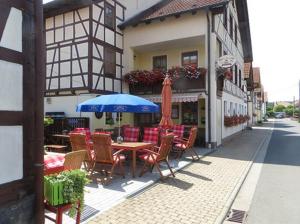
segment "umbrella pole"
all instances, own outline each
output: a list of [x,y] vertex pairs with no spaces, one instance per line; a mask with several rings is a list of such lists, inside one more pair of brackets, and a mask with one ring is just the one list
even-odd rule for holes
[[119,112],[119,137],[121,136],[120,133],[121,130],[120,129],[121,128],[120,125],[121,124],[120,121],[120,117],[121,117]]

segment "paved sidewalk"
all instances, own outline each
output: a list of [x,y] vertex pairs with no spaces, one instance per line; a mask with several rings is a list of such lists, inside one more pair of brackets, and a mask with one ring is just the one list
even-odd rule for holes
[[205,157],[200,161],[193,163],[182,170],[176,173],[176,179],[169,178],[163,182],[159,182],[155,184],[150,188],[133,197],[129,198],[122,203],[103,213],[90,222],[92,224],[100,223],[107,224],[112,223],[125,224],[132,223],[136,224],[159,223],[188,223],[203,223],[205,224],[214,223],[221,214],[236,188],[240,181],[245,176],[245,172],[249,167],[252,162],[253,157],[261,144],[269,133],[267,129],[262,128],[249,131],[245,131],[239,136],[227,143],[217,151]]

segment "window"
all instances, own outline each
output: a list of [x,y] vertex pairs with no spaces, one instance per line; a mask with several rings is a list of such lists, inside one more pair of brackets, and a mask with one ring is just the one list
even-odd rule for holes
[[238,69],[236,64],[234,67],[235,78],[234,82],[237,86],[238,82]]
[[233,38],[233,20],[232,15],[230,15],[229,21],[230,25],[229,23],[230,28],[229,26],[230,31],[229,29],[230,35],[230,37]]
[[104,58],[104,71],[106,75],[111,75],[115,76],[116,74],[116,54],[115,50],[109,47],[105,47]]
[[227,11],[227,7],[225,7],[223,17],[223,24],[225,29],[227,30],[228,24],[227,26],[228,20],[227,22],[228,16]]
[[231,117],[234,113],[233,104],[234,103],[230,102],[230,106],[229,111],[230,111],[229,114]]
[[239,68],[239,85],[240,89],[242,86],[242,82],[240,81],[242,81],[241,70]]
[[153,69],[156,69],[166,71],[167,69],[167,56],[165,55],[163,56],[157,56],[153,57]]
[[106,112],[105,120],[106,118],[105,123],[107,125],[113,125],[114,124],[113,113],[109,112]]
[[187,65],[198,67],[198,52],[196,51],[192,52],[187,52],[182,54],[182,66],[189,66]]
[[238,37],[237,36],[238,28],[236,23],[235,25],[234,38],[235,44],[237,47],[237,39]]
[[217,58],[221,57],[222,55],[222,43],[217,37],[217,41],[216,54]]
[[105,6],[105,13],[104,22],[107,27],[114,29],[115,27],[115,16],[114,7],[111,5],[106,3]]
[[224,116],[227,116],[228,112],[227,105],[227,101],[224,101]]
[[184,102],[186,103],[182,103],[182,123],[188,125],[196,125],[198,122],[198,109],[197,107],[198,103],[192,102]]

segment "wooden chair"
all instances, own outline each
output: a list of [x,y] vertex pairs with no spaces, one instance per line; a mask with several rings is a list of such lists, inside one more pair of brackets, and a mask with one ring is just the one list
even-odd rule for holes
[[94,153],[93,148],[91,142],[87,142],[86,135],[82,133],[81,133],[74,132],[70,133],[70,141],[72,149],[73,152],[78,151],[84,150],[87,152],[85,158],[85,166],[87,170],[87,171],[91,170],[92,164],[92,162],[94,158]]
[[[176,142],[174,148],[175,151],[178,151],[177,157],[175,158],[181,158],[184,153],[189,150],[191,150],[195,155],[198,161],[200,158],[196,152],[193,147],[194,147],[195,141],[197,137],[197,127],[192,127],[190,131],[189,138],[187,139],[184,138],[180,139],[176,139]],[[192,154],[192,159],[195,160],[193,155]],[[181,143],[178,143],[179,142]]]
[[143,138],[143,142],[150,143],[155,144],[153,145],[158,145],[159,135],[159,128],[155,128],[145,127],[144,130]]
[[98,133],[94,133],[92,136],[94,152],[95,152],[95,156],[93,160],[93,164],[91,174],[93,174],[94,173],[96,164],[105,165],[111,165],[110,173],[109,174],[109,179],[111,179],[115,168],[118,164],[122,172],[122,176],[125,177],[125,173],[124,168],[122,163],[125,159],[125,156],[120,153],[124,150],[120,150],[118,151],[113,154],[112,152],[112,148],[111,144],[112,144],[111,136],[108,134]]
[[146,149],[144,150],[148,153],[147,154],[139,156],[140,158],[141,159],[145,161],[145,163],[140,174],[141,177],[145,172],[148,165],[152,167],[152,169],[155,165],[161,176],[161,178],[165,178],[164,177],[160,169],[159,164],[164,161],[167,165],[173,177],[175,177],[174,173],[171,168],[168,162],[168,156],[172,148],[173,141],[174,137],[174,135],[166,135],[161,138],[161,143],[160,147],[155,147],[157,148],[157,152]]
[[66,154],[65,157],[64,165],[64,169],[67,170],[81,169],[82,165],[83,161],[84,162],[87,152],[86,150],[78,150],[80,151],[71,152]]
[[[73,204],[66,204],[54,206],[50,205],[48,202],[44,202],[44,208],[49,211],[56,214],[56,218],[53,218],[45,214],[45,218],[46,218],[50,220],[56,224],[63,224],[63,213],[66,212],[71,209],[72,205]],[[80,219],[81,215],[80,208],[80,202],[78,202],[76,208],[77,212],[76,219],[76,224],[80,224]]]
[[140,134],[140,128],[136,127],[125,127],[124,130],[124,141],[127,142],[138,142]]

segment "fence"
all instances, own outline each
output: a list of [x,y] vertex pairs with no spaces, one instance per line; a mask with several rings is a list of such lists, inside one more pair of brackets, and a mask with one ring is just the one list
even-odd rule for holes
[[52,135],[57,134],[61,134],[64,132],[69,132],[75,129],[76,128],[89,128],[89,118],[85,117],[69,117],[67,118],[53,118],[54,122],[53,124],[48,126],[44,128],[45,134],[45,138],[46,142],[49,142],[51,138]]

